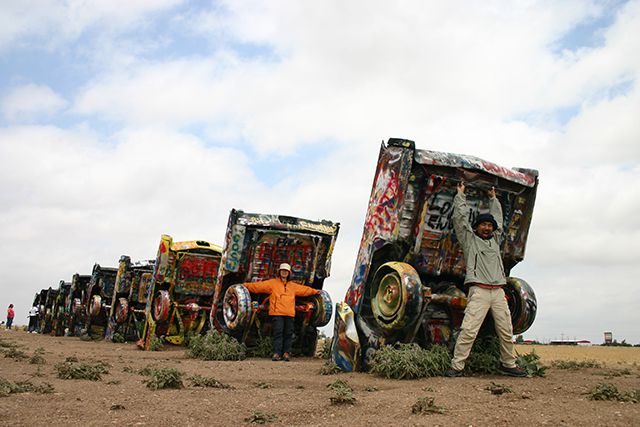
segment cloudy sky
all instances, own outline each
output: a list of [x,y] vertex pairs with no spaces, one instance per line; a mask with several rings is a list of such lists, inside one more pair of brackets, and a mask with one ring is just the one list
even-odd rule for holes
[[202,239],[221,244],[230,208],[338,221],[342,227],[334,255],[332,276],[324,283],[335,301],[341,300],[351,279],[380,142],[394,136],[415,140],[418,148],[470,154],[504,165],[539,169],[540,186],[525,260],[511,272],[532,284],[540,302],[537,321],[524,337],[541,340],[576,338],[602,342],[604,331],[613,331],[614,338],[640,344],[640,287],[637,283],[640,250],[640,1],[370,1],[188,1],[172,0],[37,1],[20,0],[0,3],[0,272],[0,308],[15,303],[18,323],[24,322],[34,293],[76,273],[89,274],[94,262],[114,266],[122,253],[137,259],[154,258],[162,232],[179,240]]

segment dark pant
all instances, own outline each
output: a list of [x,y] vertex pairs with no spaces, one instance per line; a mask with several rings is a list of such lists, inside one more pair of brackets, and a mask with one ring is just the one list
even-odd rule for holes
[[13,318],[9,318],[8,316],[6,324],[7,329],[11,329],[13,321]]
[[273,352],[280,355],[291,352],[292,339],[294,326],[294,317],[284,316],[272,316],[273,342]]
[[28,332],[36,331],[37,329],[37,316],[30,316],[29,319]]

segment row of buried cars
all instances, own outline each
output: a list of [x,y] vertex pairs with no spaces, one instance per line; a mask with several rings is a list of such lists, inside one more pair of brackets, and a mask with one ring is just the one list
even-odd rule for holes
[[291,264],[293,280],[321,290],[319,294],[297,300],[293,349],[299,355],[314,355],[319,328],[331,321],[333,306],[330,296],[323,288],[324,279],[329,276],[331,256],[340,225],[329,221],[314,221],[282,215],[252,214],[232,209],[229,219],[224,248],[206,241],[175,241],[168,235],[162,235],[155,260],[132,261],[128,255],[121,255],[117,267],[105,267],[95,263],[91,275],[74,274],[70,282],[60,281],[58,288],[43,289],[35,295],[34,304],[40,311],[39,333],[56,335],[103,337],[111,341],[136,341],[141,348],[149,350],[155,338],[171,344],[182,345],[189,336],[202,334],[212,328],[235,337],[249,348],[256,347],[271,334],[271,324],[268,314],[268,295],[251,295],[242,283],[276,277],[279,264],[285,262]]
[[[453,348],[467,302],[464,258],[452,226],[452,203],[458,182],[465,181],[470,223],[479,214],[488,211],[487,189],[494,187],[504,211],[501,250],[507,281],[505,288],[515,334],[522,334],[533,324],[537,310],[537,301],[531,286],[522,279],[510,276],[510,272],[524,257],[538,185],[538,172],[532,169],[508,168],[471,156],[417,149],[413,140],[391,139],[381,146],[354,271],[344,301],[337,303],[331,352],[333,361],[344,371],[367,370],[377,348],[394,343],[417,343],[425,348],[435,344]],[[329,221],[314,221],[279,215],[250,214],[233,210],[229,218],[223,248],[201,241],[175,242],[168,236],[162,236],[156,259],[134,263],[126,256],[121,257],[118,268],[105,268],[95,264],[91,277],[75,275],[71,282],[61,282],[58,289],[41,290],[35,301],[42,309],[42,332],[60,335],[101,334],[112,340],[117,336],[136,341],[147,350],[154,336],[174,344],[182,344],[187,336],[213,329],[233,336],[250,348],[269,336],[268,296],[250,294],[242,283],[275,277],[280,262],[289,262],[293,268],[293,279],[322,291],[317,296],[297,299],[294,339],[294,354],[311,355],[315,350],[319,329],[332,319],[333,304],[323,285],[330,272],[331,257],[340,225]],[[492,318],[488,315],[480,334],[492,334]]]

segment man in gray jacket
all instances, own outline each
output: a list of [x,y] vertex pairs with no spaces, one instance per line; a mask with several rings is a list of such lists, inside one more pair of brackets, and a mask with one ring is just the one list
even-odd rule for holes
[[517,366],[512,339],[513,334],[510,311],[502,287],[506,284],[506,280],[499,243],[503,219],[501,206],[496,197],[496,192],[493,186],[488,192],[491,213],[478,215],[472,226],[469,222],[469,209],[466,202],[465,186],[462,182],[457,185],[457,193],[454,199],[453,225],[458,240],[463,250],[466,268],[465,284],[469,286],[467,307],[455,348],[451,368],[445,372],[445,376],[450,377],[462,376],[466,360],[470,353],[474,341],[488,311],[491,311],[500,344],[500,365],[499,372],[505,375],[523,377],[527,374]]

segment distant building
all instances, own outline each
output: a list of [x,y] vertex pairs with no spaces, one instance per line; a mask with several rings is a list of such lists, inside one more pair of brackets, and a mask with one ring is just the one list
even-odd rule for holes
[[573,345],[586,346],[590,346],[592,345],[591,341],[587,340],[552,340],[551,342],[550,340],[550,345],[568,345],[575,346]]
[[613,340],[613,337],[612,332],[604,332],[604,341],[606,345],[612,344]]

